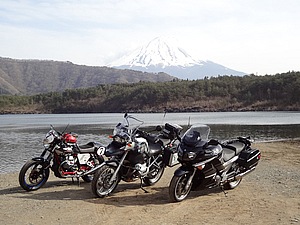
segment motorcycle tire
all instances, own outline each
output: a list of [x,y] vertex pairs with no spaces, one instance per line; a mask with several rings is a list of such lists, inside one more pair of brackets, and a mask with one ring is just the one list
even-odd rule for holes
[[[92,182],[93,178],[93,174],[89,174],[89,175],[82,176],[82,178],[85,182],[89,183]],[[97,159],[98,162],[95,164],[100,164],[104,162],[104,157],[102,156],[98,156]]]
[[[227,183],[224,184],[224,189],[227,190],[233,189],[235,188],[241,183],[242,179],[241,177],[240,179],[231,181]],[[229,173],[233,171],[234,171],[235,174],[239,174],[240,172],[238,164],[234,163],[231,169],[230,171],[229,169]]]
[[147,177],[143,178],[143,181],[146,186],[151,186],[158,182],[161,178],[164,172],[165,167],[162,162],[159,166],[159,168],[155,168],[154,170],[149,173]]
[[82,178],[85,182],[90,183],[93,179],[93,175],[84,175],[86,176],[82,176]]
[[192,183],[190,185],[185,191],[185,188],[186,186],[190,176],[189,174],[184,174],[180,176],[173,176],[169,186],[169,197],[171,202],[179,202],[185,199],[191,191]]
[[32,160],[28,160],[21,169],[19,173],[19,183],[22,188],[27,191],[30,191],[37,190],[43,186],[47,181],[49,177],[49,168],[45,169],[40,162]]
[[242,179],[241,177],[239,180],[232,181],[224,184],[224,189],[227,190],[234,189],[235,188],[241,183]]
[[117,174],[115,179],[110,183],[110,180],[116,170],[116,167],[111,166],[107,165],[105,165],[98,169],[94,175],[91,185],[92,191],[95,196],[102,198],[106,196],[107,196],[114,191],[118,184],[120,180],[119,174]]

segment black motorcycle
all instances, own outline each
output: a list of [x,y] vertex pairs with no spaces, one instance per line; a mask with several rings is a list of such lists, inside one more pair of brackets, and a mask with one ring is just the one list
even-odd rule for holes
[[178,149],[178,160],[182,165],[175,171],[169,186],[169,197],[172,202],[178,202],[183,200],[187,197],[191,190],[199,190],[208,188],[219,187],[223,190],[236,188],[240,183],[243,177],[247,174],[253,171],[256,167],[261,155],[260,150],[251,148],[251,144],[250,137],[242,137],[222,143],[216,140],[208,140],[210,129],[208,125],[194,125],[188,129],[182,137]]
[[143,123],[143,122],[130,115],[125,114],[124,118],[124,122],[117,124],[111,137],[112,141],[107,147],[104,154],[108,159],[97,167],[92,183],[92,192],[98,197],[105,197],[114,191],[120,181],[131,182],[140,179],[141,183],[140,188],[147,192],[143,187],[143,184],[147,186],[152,185],[159,181],[163,174],[166,166],[173,166],[178,164],[176,148],[177,149],[176,143],[177,137],[182,129],[183,128],[178,125],[166,123],[163,130],[161,126],[156,126],[156,134],[143,131],[139,128]]
[[105,161],[102,155],[105,149],[103,145],[97,142],[90,142],[85,145],[78,146],[77,141],[77,135],[75,134],[63,132],[61,133],[55,130],[52,125],[43,142],[44,148],[42,154],[38,157],[33,158],[29,160],[24,164],[19,173],[19,183],[22,188],[27,191],[31,191],[36,190],[43,186],[47,182],[50,173],[50,169],[53,171],[55,176],[59,178],[77,178],[81,177],[85,182],[91,182],[93,177],[92,173],[95,166]]

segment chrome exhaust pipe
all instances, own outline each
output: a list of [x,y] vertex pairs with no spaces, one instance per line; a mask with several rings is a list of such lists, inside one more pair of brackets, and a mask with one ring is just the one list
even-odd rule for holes
[[90,170],[80,175],[83,176],[88,175],[95,172],[97,170],[105,164],[107,163],[105,162],[102,163],[96,166]]

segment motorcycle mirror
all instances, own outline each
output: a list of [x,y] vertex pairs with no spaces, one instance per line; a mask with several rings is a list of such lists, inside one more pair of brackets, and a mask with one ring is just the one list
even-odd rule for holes
[[155,129],[157,131],[162,131],[162,126],[161,125],[157,125]]

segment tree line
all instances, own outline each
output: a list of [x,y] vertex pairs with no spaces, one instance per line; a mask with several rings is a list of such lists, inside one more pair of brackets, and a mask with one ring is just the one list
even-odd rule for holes
[[300,73],[295,71],[279,74],[261,76],[249,75],[241,77],[237,76],[222,76],[206,78],[199,80],[175,80],[167,82],[142,82],[131,84],[105,84],[90,88],[70,89],[60,92],[51,92],[44,94],[40,94],[29,96],[0,95],[0,110],[2,113],[9,112],[23,112],[58,113],[77,113],[100,112],[160,112],[166,110],[173,112],[216,111],[238,111],[261,110],[300,110]]

